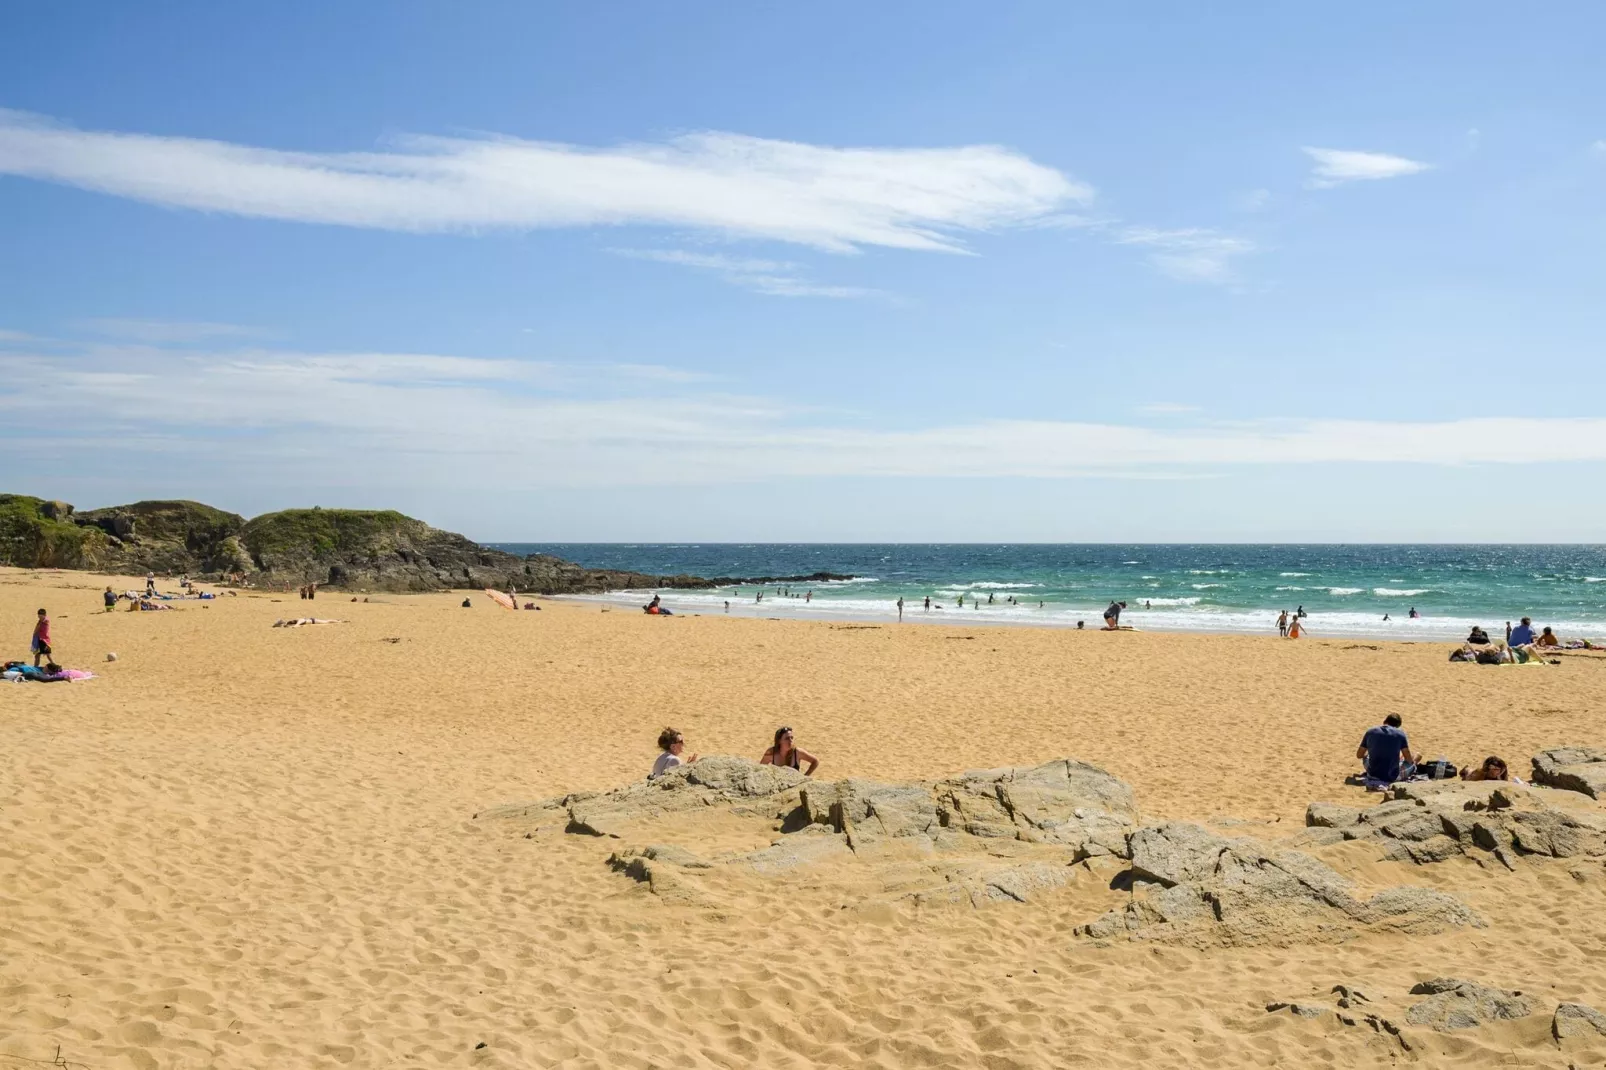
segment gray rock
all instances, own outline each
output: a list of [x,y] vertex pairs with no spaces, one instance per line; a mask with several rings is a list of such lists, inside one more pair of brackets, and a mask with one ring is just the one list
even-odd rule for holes
[[1139,828],[1128,837],[1134,895],[1128,904],[1081,928],[1082,934],[1104,939],[1122,933],[1143,938],[1205,938],[1230,942],[1285,941],[1370,927],[1420,933],[1482,923],[1473,912],[1449,896],[1419,888],[1388,889],[1365,901],[1356,897],[1349,881],[1314,858],[1247,839],[1224,839],[1196,825],[1170,823]]
[[1442,1031],[1472,1028],[1490,1021],[1523,1018],[1535,1012],[1537,1006],[1534,1000],[1517,991],[1494,988],[1474,982],[1451,978],[1437,978],[1414,985],[1411,994],[1425,994],[1431,997],[1414,1005],[1408,1010],[1406,1019],[1410,1024],[1429,1027]]
[[828,825],[835,830],[861,840],[877,836],[930,836],[940,825],[934,794],[928,787],[916,784],[889,784],[849,778],[839,782],[810,783],[801,790],[802,806],[810,823]]
[[1124,853],[1126,833],[1139,817],[1132,789],[1099,767],[1068,758],[1036,766],[969,772],[934,785],[938,816],[942,826],[982,837],[996,837],[1065,845],[1079,849],[1083,855]]
[[1296,1002],[1273,1002],[1266,1005],[1267,1012],[1274,1013],[1286,1010],[1293,1015],[1303,1018],[1312,1019],[1332,1012],[1332,1008],[1318,1004],[1308,1004]]
[[1361,810],[1352,807],[1322,802],[1311,802],[1306,811],[1306,826],[1311,827],[1338,829],[1346,828],[1358,824],[1361,819]]
[[656,779],[639,781],[609,792],[573,794],[561,800],[569,812],[568,832],[618,838],[627,824],[671,813],[782,795],[804,783],[804,774],[792,769],[760,764],[741,757],[714,756],[677,768]]
[[1532,760],[1532,777],[1535,783],[1582,793],[1598,800],[1606,795],[1606,747],[1567,746],[1548,749],[1534,756]]
[[1395,785],[1393,800],[1359,813],[1359,821],[1341,830],[1350,839],[1376,839],[1385,846],[1385,859],[1423,864],[1438,862],[1475,850],[1488,851],[1511,869],[1516,854],[1562,858],[1606,856],[1606,815],[1557,809],[1545,793],[1506,782],[1429,782]]
[[1561,1003],[1553,1014],[1552,1032],[1557,1042],[1572,1038],[1598,1039],[1606,1036],[1606,1015],[1587,1005],[1575,1003]]

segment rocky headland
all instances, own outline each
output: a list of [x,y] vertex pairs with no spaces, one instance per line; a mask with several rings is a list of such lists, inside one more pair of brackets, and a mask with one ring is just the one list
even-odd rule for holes
[[587,567],[544,554],[521,556],[481,545],[392,510],[292,509],[247,518],[193,501],[146,501],[79,512],[68,503],[6,493],[0,496],[0,564],[28,568],[60,568],[135,575],[151,571],[215,580],[232,579],[258,586],[285,587],[313,583],[344,590],[407,592],[489,587],[554,594],[587,593],[640,588],[705,588],[739,582],[820,582],[837,576],[708,579],[687,575],[662,576]]

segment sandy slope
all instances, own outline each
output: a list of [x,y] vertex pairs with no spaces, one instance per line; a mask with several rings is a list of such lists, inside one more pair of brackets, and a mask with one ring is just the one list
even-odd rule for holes
[[[1606,660],[1575,657],[1554,668],[1510,669],[1447,664],[1444,646],[976,628],[876,627],[684,617],[667,620],[556,603],[519,615],[456,596],[395,597],[369,604],[250,595],[164,614],[100,614],[95,577],[0,570],[0,655],[22,657],[36,606],[51,609],[60,661],[104,674],[88,684],[0,686],[0,1067],[55,1053],[88,1067],[429,1066],[1259,1066],[1414,1061],[1432,1065],[1602,1065],[1606,1048],[1558,1052],[1546,1015],[1454,1036],[1429,1035],[1409,1054],[1369,1030],[1266,1014],[1266,1001],[1320,995],[1340,981],[1364,987],[1394,1014],[1412,981],[1445,973],[1606,1007],[1606,871],[1557,861],[1506,875],[1461,860],[1420,868],[1380,862],[1360,843],[1324,857],[1365,884],[1423,883],[1455,893],[1490,920],[1490,928],[1409,940],[1363,937],[1338,946],[1217,949],[1091,945],[1070,935],[1117,894],[1084,879],[1046,902],[975,910],[845,909],[839,890],[732,886],[716,907],[668,904],[606,868],[598,841],[472,820],[484,808],[643,776],[662,724],[681,727],[696,750],[757,755],[781,722],[826,761],[821,774],[907,779],[1069,755],[1100,763],[1133,784],[1146,813],[1201,820],[1242,818],[1240,830],[1273,837],[1298,829],[1308,800],[1363,800],[1342,782],[1363,728],[1398,710],[1419,749],[1464,761],[1499,752],[1520,770],[1543,745],[1606,742]],[[351,623],[285,632],[272,620],[313,610]]]

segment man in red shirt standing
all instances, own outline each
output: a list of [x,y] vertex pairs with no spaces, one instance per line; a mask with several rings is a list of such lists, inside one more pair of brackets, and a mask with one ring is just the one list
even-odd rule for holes
[[49,660],[52,653],[50,642],[50,622],[45,609],[41,608],[37,614],[38,619],[33,631],[31,645],[34,658],[34,666],[38,667],[42,658]]

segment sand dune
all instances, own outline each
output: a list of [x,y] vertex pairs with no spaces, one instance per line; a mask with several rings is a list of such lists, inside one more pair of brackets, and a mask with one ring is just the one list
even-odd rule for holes
[[[473,819],[490,806],[619,784],[645,775],[660,726],[674,724],[700,752],[758,755],[779,723],[824,760],[820,775],[906,780],[1075,755],[1130,782],[1146,815],[1194,820],[1276,840],[1299,831],[1308,801],[1368,801],[1342,782],[1362,730],[1399,711],[1418,750],[1467,762],[1498,752],[1523,771],[1535,750],[1559,743],[1606,743],[1606,658],[1568,657],[1557,667],[1511,669],[1447,664],[1443,645],[915,626],[878,628],[685,616],[666,619],[553,602],[517,615],[460,595],[390,596],[373,603],[249,594],[160,614],[100,613],[98,577],[0,570],[0,655],[21,657],[36,606],[52,610],[59,661],[102,674],[86,684],[0,686],[0,1067],[55,1055],[86,1067],[901,1067],[1423,1065],[1600,1066],[1606,1044],[1558,1046],[1546,1014],[1455,1033],[1411,1032],[1412,1049],[1366,1026],[1266,1012],[1269,1001],[1323,999],[1338,982],[1367,990],[1381,1014],[1402,1020],[1413,982],[1450,975],[1606,1009],[1606,872],[1598,860],[1526,864],[1513,874],[1459,859],[1421,868],[1384,861],[1371,843],[1327,847],[1321,857],[1365,887],[1415,883],[1455,894],[1490,925],[1426,937],[1368,935],[1317,946],[1194,947],[1085,941],[1072,932],[1122,894],[1089,877],[1031,903],[978,908],[853,907],[840,882],[731,881],[706,903],[669,903],[604,865],[610,846],[591,838]],[[275,631],[274,619],[313,612],[348,624]]]

